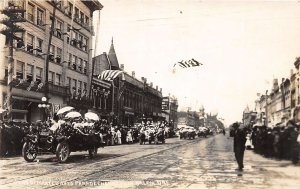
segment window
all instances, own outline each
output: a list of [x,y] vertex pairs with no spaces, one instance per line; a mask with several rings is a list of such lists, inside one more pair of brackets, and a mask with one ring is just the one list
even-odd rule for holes
[[56,74],[56,77],[55,84],[59,86],[61,85],[61,75],[60,74]]
[[66,86],[71,86],[71,78],[69,77],[67,77]]
[[35,10],[34,6],[35,5],[33,5],[29,3],[28,2],[27,11],[26,9],[27,15],[27,20],[31,22],[34,22],[34,11],[35,13],[34,8]]
[[67,43],[70,43],[70,37],[72,34],[71,30],[71,26],[69,24],[67,27]]
[[82,67],[83,69],[83,73],[87,74],[87,61],[85,60],[84,59]]
[[83,89],[86,90],[87,88],[87,83],[83,82]]
[[19,32],[21,33],[16,33],[16,36],[20,38],[18,40],[17,38],[17,43],[16,44],[17,48],[22,48],[22,50],[25,46],[24,41],[24,33]]
[[72,60],[73,65],[72,65],[74,70],[76,70],[77,66],[77,58],[74,54],[73,56],[73,62]]
[[34,40],[34,36],[28,33],[27,36],[27,51],[32,53],[33,52]]
[[29,82],[33,81],[33,76],[34,66],[29,64],[27,64],[26,77],[27,82]]
[[83,45],[82,46],[84,51],[87,51],[87,47],[88,39],[84,37],[83,40]]
[[50,71],[49,70],[48,80],[50,83],[54,83],[54,72]]
[[42,26],[43,26],[44,22],[44,11],[38,8],[37,11],[37,25]]
[[24,63],[19,61],[17,61],[16,71],[16,75],[17,79],[23,79],[24,77]]
[[56,29],[57,29],[56,32],[57,35],[56,36],[61,39],[62,38],[63,24],[62,22],[57,20]]
[[85,16],[83,12],[80,12],[80,21],[83,25],[85,17]]
[[37,52],[42,53],[42,49],[43,41],[42,39],[37,38]]
[[79,19],[79,10],[76,6],[75,9],[75,19]]
[[79,48],[82,48],[83,44],[83,36],[79,34],[78,45]]
[[42,81],[42,77],[43,69],[38,67],[36,67],[36,81],[39,83],[43,82]]
[[81,58],[78,58],[78,70],[81,71],[82,71],[83,61]]
[[4,66],[5,64],[5,77],[8,77],[8,59],[9,58],[5,57]]
[[55,46],[54,45],[50,45],[50,54],[54,55],[55,50]]
[[77,83],[76,79],[73,79],[72,82],[72,89],[76,90],[77,88]]
[[88,27],[89,25],[89,17],[87,16],[85,16],[85,23]]
[[82,89],[82,82],[80,81],[78,81],[78,91],[81,91]]
[[73,12],[73,4],[69,2],[68,9],[68,15],[71,16],[72,16]]
[[57,63],[61,63],[62,51],[62,49],[58,47],[57,48],[56,61]]
[[69,53],[69,58],[68,67],[71,67],[72,63],[72,54]]
[[50,49],[49,58],[50,61],[54,61],[55,49],[56,48],[52,45],[50,45]]

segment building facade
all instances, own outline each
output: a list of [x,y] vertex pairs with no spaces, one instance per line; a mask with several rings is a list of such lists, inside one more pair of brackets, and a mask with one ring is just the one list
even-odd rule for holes
[[[124,64],[119,64],[113,42],[113,40],[108,54],[104,53],[93,58],[94,64],[92,86],[93,89],[98,88],[108,94],[107,101],[105,99],[105,94],[99,97],[101,100],[96,100],[96,104],[100,104],[101,101],[107,104],[106,108],[98,109],[96,110],[105,117],[106,116],[109,120],[119,124],[123,124],[131,127],[134,123],[141,121],[144,117],[153,120],[153,121],[160,120],[162,116],[161,111],[162,93],[162,89],[158,90],[157,86],[154,88],[152,83],[147,82],[147,79],[143,77],[139,79],[135,77],[135,71],[130,74],[124,70]],[[98,79],[98,76],[105,70],[120,70],[124,73],[114,80],[109,82]],[[91,100],[95,101],[94,96]]]
[[[54,112],[62,106],[69,104],[71,100],[78,100],[85,99],[89,93],[88,89],[90,84],[92,55],[91,49],[93,32],[92,17],[94,10],[102,10],[102,6],[97,0],[87,1],[68,1],[66,0],[60,1],[56,8],[55,17],[53,17],[53,3],[50,1],[21,0],[23,1],[13,1],[16,6],[20,6],[26,10],[24,17],[27,21],[19,24],[26,32],[17,34],[20,40],[14,42],[13,58],[14,64],[13,68],[12,95],[12,113],[13,119],[17,119],[29,121],[35,121],[42,118],[38,105],[45,94],[45,78],[48,73],[48,85],[49,87],[48,102]],[[6,108],[7,100],[8,59],[9,55],[7,45],[1,43],[1,47],[0,92],[0,104],[2,108]],[[49,59],[49,72],[47,73],[45,65],[47,55]],[[1,1],[1,7],[8,7],[8,1]],[[0,35],[0,40],[5,41],[6,36]],[[49,44],[50,33],[52,30],[52,42]],[[54,28],[51,29],[51,24],[54,19]],[[1,29],[5,26],[1,24]],[[6,16],[1,15],[2,19]],[[48,46],[50,50],[48,55]]]
[[255,121],[257,125],[266,125],[270,127],[273,127],[277,125],[285,125],[288,120],[291,119],[293,109],[294,109],[299,101],[298,102],[299,95],[297,94],[299,90],[299,86],[297,77],[298,73],[295,73],[292,69],[289,78],[283,78],[279,84],[278,79],[274,79],[272,87],[268,95],[268,90],[265,95],[260,95],[258,99],[255,102],[255,111],[257,114],[256,121]]

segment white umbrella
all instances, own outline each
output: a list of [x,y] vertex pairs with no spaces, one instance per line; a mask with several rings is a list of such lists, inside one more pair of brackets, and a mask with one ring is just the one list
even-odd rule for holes
[[8,110],[1,108],[0,109],[0,114],[6,112]]
[[71,112],[67,113],[65,117],[68,118],[72,118],[81,117],[81,114],[78,112],[72,111],[74,112]]
[[86,119],[90,119],[96,121],[100,120],[99,116],[95,113],[91,112],[86,113],[84,116]]
[[65,106],[67,107],[64,107],[59,110],[58,109],[57,115],[63,114],[64,113],[68,111],[70,111],[74,109],[74,107],[69,106]]

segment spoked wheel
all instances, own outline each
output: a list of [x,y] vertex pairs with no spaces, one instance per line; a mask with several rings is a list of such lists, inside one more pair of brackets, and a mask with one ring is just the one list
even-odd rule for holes
[[93,148],[88,150],[89,156],[91,159],[95,157],[97,154],[98,148],[97,148],[94,146]]
[[58,162],[63,163],[64,161],[65,163],[68,158],[70,153],[69,145],[66,142],[62,142],[58,144],[56,151],[56,156],[58,160]]
[[37,155],[37,150],[35,146],[35,145],[30,142],[25,142],[22,149],[22,155],[27,162],[32,162],[36,159]]

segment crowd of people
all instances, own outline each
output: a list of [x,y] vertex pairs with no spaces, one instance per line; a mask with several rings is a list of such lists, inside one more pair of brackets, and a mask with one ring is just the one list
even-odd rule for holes
[[93,132],[100,135],[101,143],[108,146],[112,145],[131,144],[139,142],[139,135],[142,131],[144,133],[150,131],[150,129],[156,131],[163,128],[166,134],[166,137],[169,136],[169,124],[166,122],[154,122],[152,121],[142,122],[138,124],[128,126],[122,124],[118,125],[114,125],[110,123],[105,119],[96,120],[86,119],[81,117],[71,118],[62,118],[56,115],[51,119],[49,119],[45,122],[38,121],[33,123],[11,121],[9,122],[1,122],[0,126],[1,143],[0,152],[0,156],[4,156],[17,155],[21,153],[22,146],[23,142],[23,137],[29,132],[31,127],[42,128],[40,127],[47,128],[51,134],[56,134],[63,130],[62,128],[69,126],[73,130],[82,134],[87,135]]
[[290,159],[296,162],[296,158],[298,151],[298,140],[297,142],[298,134],[298,127],[293,121],[289,121],[286,126],[278,126],[271,128],[265,126],[257,127],[255,126],[252,131],[251,139],[255,152],[262,155],[266,157],[273,157],[279,159]]
[[279,125],[272,127],[268,127],[264,125],[260,126],[255,125],[250,127],[245,127],[245,130],[248,135],[248,143],[252,145],[255,152],[269,158],[292,160],[293,163],[297,163],[299,158],[300,146],[300,133],[299,135],[300,129],[300,107],[297,106],[293,112],[292,119],[287,122],[287,123],[283,125]]

